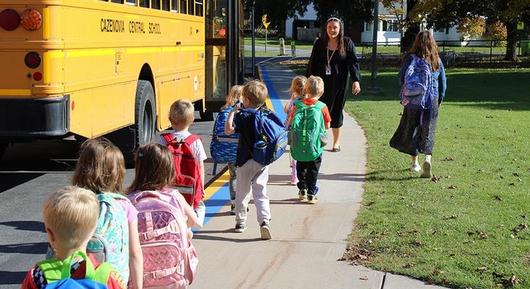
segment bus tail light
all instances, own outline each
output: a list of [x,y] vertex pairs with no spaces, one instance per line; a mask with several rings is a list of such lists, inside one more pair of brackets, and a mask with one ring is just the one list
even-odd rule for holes
[[31,9],[27,9],[22,13],[21,18],[21,23],[23,27],[27,30],[32,31],[38,30],[41,26],[42,24],[42,15],[38,10],[29,8]]
[[41,72],[37,72],[33,73],[33,79],[36,81],[38,81],[42,80],[43,76]]
[[31,52],[27,53],[24,60],[27,67],[34,69],[40,66],[41,62],[41,58],[39,54],[36,52]]
[[19,25],[21,21],[21,19],[19,15],[15,10],[11,9],[6,9],[1,12],[0,13],[0,25],[4,30],[11,31],[15,30]]

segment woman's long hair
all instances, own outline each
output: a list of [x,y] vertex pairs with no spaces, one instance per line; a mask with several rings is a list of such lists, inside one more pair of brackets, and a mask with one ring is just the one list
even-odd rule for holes
[[418,57],[425,58],[431,65],[433,71],[438,70],[439,66],[439,59],[438,48],[433,36],[429,31],[422,31],[417,34],[413,45],[409,52],[418,56]]
[[330,39],[330,38],[327,32],[327,27],[330,22],[336,22],[338,23],[340,28],[339,35],[337,36],[338,44],[337,48],[341,57],[343,57],[346,55],[346,51],[344,37],[344,27],[343,22],[339,19],[335,17],[330,17],[326,22],[324,28],[324,44],[326,48]]
[[136,191],[157,190],[161,190],[168,186],[170,186],[174,183],[175,173],[172,154],[167,147],[160,144],[151,143],[143,146],[138,149],[135,156],[135,177],[130,187],[128,188],[127,193],[131,193]]

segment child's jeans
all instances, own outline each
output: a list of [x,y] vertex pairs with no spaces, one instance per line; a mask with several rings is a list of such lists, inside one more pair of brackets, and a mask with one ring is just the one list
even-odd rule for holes
[[268,170],[268,166],[264,166],[250,159],[242,166],[237,168],[237,182],[235,207],[236,213],[236,223],[241,224],[246,224],[247,216],[247,209],[250,199],[251,190],[257,213],[257,220],[259,224],[270,221],[271,217],[269,199],[267,195]]
[[229,184],[230,200],[233,201],[235,200],[236,190],[237,183],[236,178],[236,168],[235,164],[231,163],[228,163],[227,166],[228,166],[229,176]]
[[322,159],[322,154],[318,158],[313,161],[297,161],[296,165],[298,180],[299,180],[297,185],[298,189],[302,190],[303,189],[307,189],[307,194],[313,196],[318,192],[316,185],[319,171]]

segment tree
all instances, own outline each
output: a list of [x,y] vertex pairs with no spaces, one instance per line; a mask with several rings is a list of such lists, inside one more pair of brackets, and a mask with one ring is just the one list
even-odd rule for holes
[[[271,21],[271,27],[277,28],[282,34],[285,30],[285,22],[288,17],[292,17],[296,15],[296,13],[302,14],[306,11],[306,7],[310,4],[312,0],[245,0],[246,11],[250,11],[251,6],[254,4],[255,10],[255,19],[261,19],[262,15],[267,14],[267,18]],[[255,24],[259,26],[259,22]]]

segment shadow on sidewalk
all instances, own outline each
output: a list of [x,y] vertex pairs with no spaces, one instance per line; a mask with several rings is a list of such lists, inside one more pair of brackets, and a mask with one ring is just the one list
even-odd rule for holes
[[[251,238],[247,239],[233,238],[221,236],[221,234],[238,234],[234,232],[232,228],[228,229],[222,230],[207,230],[196,232],[193,237],[193,239],[202,240],[217,241],[221,241],[237,243],[247,243],[251,242],[262,241],[262,239],[260,238]],[[209,235],[211,234],[216,234],[214,235]]]
[[0,271],[0,285],[14,285],[21,284],[27,273],[28,272],[16,272],[4,271]]
[[366,178],[364,174],[357,174],[353,173],[353,174],[346,173],[342,173],[330,174],[320,173],[318,177],[319,180],[323,180],[344,181],[359,182],[363,182],[367,179]]

